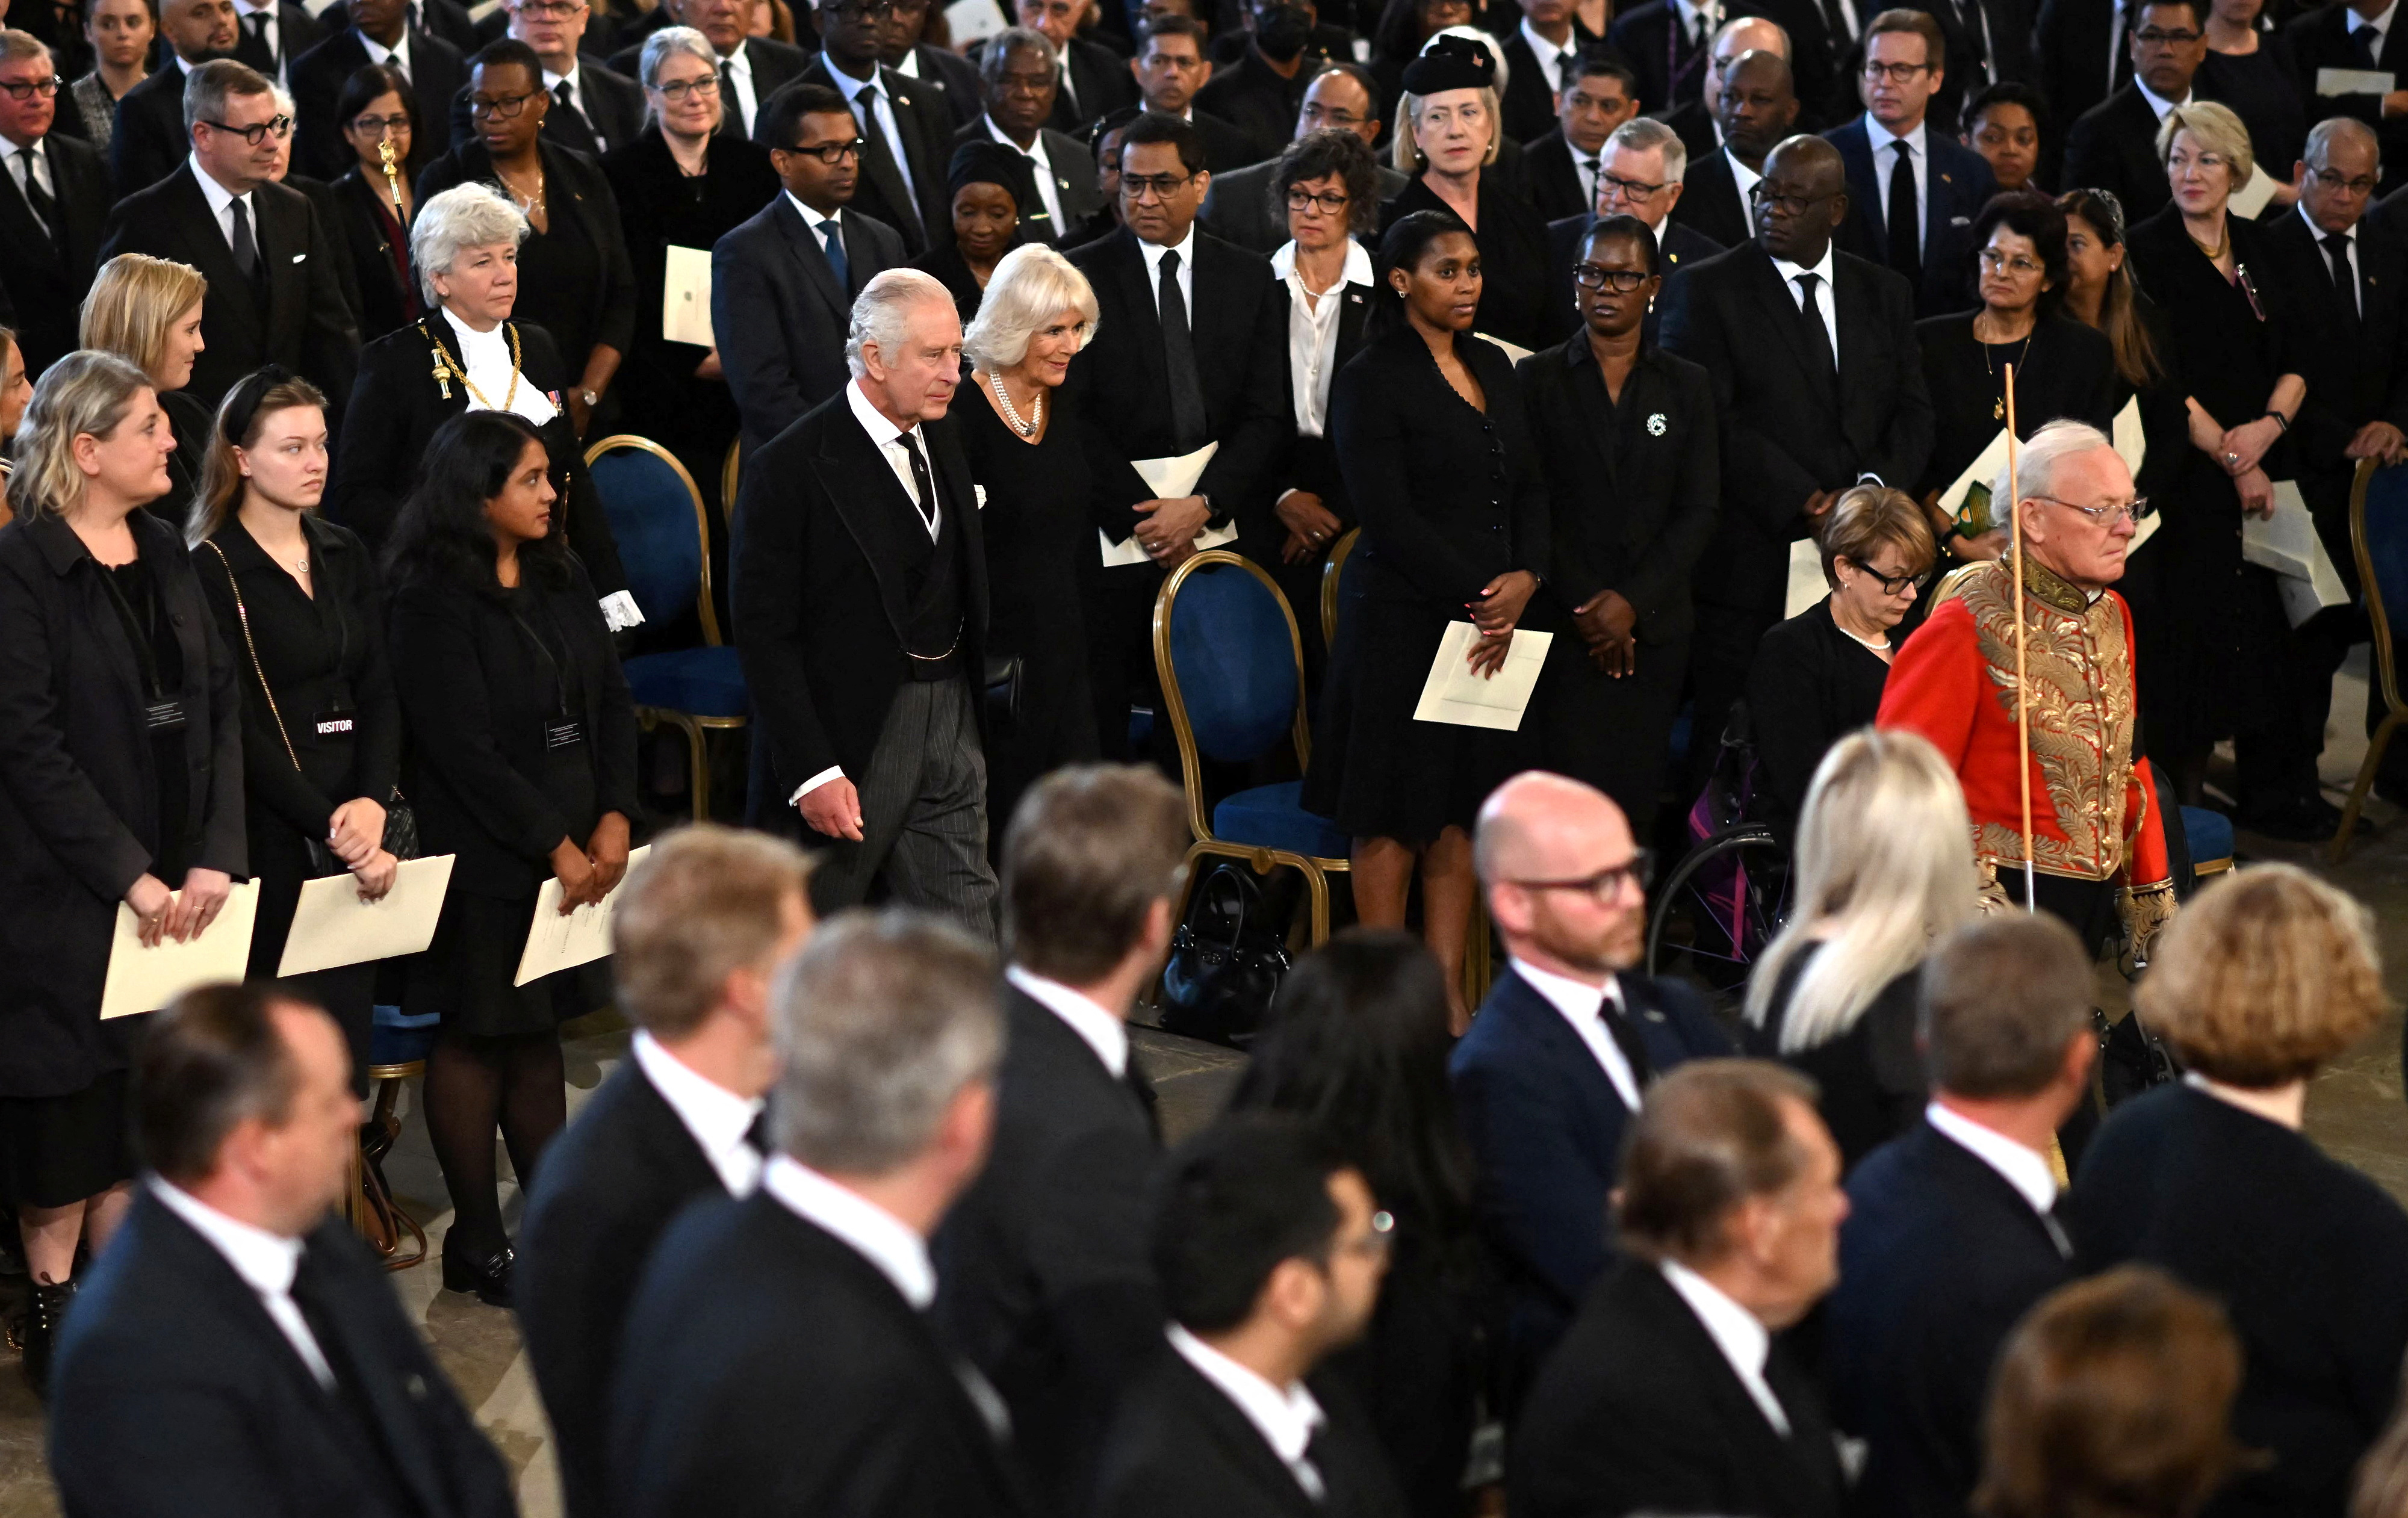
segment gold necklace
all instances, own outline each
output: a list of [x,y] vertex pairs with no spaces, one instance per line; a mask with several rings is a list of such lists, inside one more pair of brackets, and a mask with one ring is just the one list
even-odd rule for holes
[[[1989,351],[1991,345],[1981,339],[1976,332],[1976,343],[1981,346],[1985,365],[1985,372],[1995,382],[1997,376]],[[2038,325],[2036,321],[2032,331],[2027,335],[2014,367],[2021,368],[2025,365],[2030,344],[2037,333]],[[1993,414],[1994,421],[2003,421],[2005,416],[2005,402],[2003,394],[1994,400]]]
[[[2220,222],[2217,243],[2212,249],[2194,236],[2190,237],[2197,249],[2212,262],[2220,262],[2227,251],[2229,244],[2229,222]],[[2186,236],[2190,236],[2186,227]]]
[[427,334],[433,343],[434,378],[437,380],[442,399],[450,399],[449,381],[455,379],[472,397],[488,409],[501,411],[510,410],[521,378],[522,350],[519,334],[514,323],[504,323],[510,344],[512,366],[511,379],[502,405],[496,407],[469,379],[465,369],[452,355],[441,338],[431,331]]
[[540,168],[538,168],[537,187],[531,197],[521,196],[516,186],[496,162],[494,165],[495,176],[515,204],[525,213],[531,217],[543,215],[545,208],[545,192]]

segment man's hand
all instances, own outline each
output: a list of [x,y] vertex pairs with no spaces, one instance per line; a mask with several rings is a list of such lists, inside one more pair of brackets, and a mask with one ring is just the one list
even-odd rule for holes
[[[1307,552],[1312,552],[1333,542],[1343,531],[1343,523],[1327,509],[1320,495],[1301,490],[1290,490],[1281,496],[1273,508],[1278,520],[1307,545]],[[1285,562],[1297,562],[1296,556],[1288,555]]]
[[2380,113],[2383,118],[2389,119],[2408,113],[2408,90],[2394,90],[2384,94],[2381,98]]
[[2263,520],[2272,518],[2274,508],[2272,481],[2262,470],[2254,468],[2235,478],[2235,484],[2244,514]]
[[840,776],[805,794],[796,804],[806,823],[823,836],[856,842],[864,840],[859,797],[853,782]]
[[1516,625],[1538,584],[1536,578],[1527,571],[1513,570],[1498,576],[1484,587],[1480,600],[1469,609],[1473,622],[1484,637],[1496,637],[1511,632]]
[[1209,508],[1202,495],[1193,495],[1170,499],[1156,499],[1139,503],[1135,509],[1145,517],[1137,526],[1136,535],[1148,554],[1159,562],[1192,542],[1209,522]]
[[231,893],[231,877],[224,872],[205,867],[195,867],[188,871],[184,885],[168,908],[162,924],[162,933],[181,942],[199,937],[215,919]]
[[1801,515],[1817,530],[1836,500],[1839,492],[1817,490],[1811,494],[1801,508]]
[[1946,546],[1955,556],[1967,563],[1998,559],[2005,555],[2009,548],[2009,530],[2003,526],[1970,538],[1953,532],[1946,537]]
[[591,420],[591,410],[585,405],[577,388],[572,386],[566,393],[563,398],[575,433],[580,438],[584,437]]
[[602,815],[587,844],[586,852],[597,877],[594,894],[597,900],[614,889],[625,874],[629,852],[629,823],[624,814],[610,810]]
[[2408,436],[2404,436],[2400,428],[2387,422],[2375,421],[2369,422],[2358,431],[2344,451],[2344,456],[2352,460],[2376,458],[2387,465],[2397,465],[2408,457]]

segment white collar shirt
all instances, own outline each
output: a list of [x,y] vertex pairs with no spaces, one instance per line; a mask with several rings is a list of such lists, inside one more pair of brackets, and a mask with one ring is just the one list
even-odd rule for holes
[[559,104],[558,92],[565,83],[571,92],[571,107],[587,124],[599,147],[607,150],[612,146],[603,133],[600,123],[592,113],[583,87],[580,65],[574,63],[566,73],[555,73],[546,67],[543,72],[543,82],[546,92],[552,96],[555,107]]
[[1129,1057],[1129,1038],[1125,1021],[1069,986],[1011,964],[1004,970],[1007,981],[1047,1009],[1084,1042],[1116,1080],[1125,1078]]
[[1770,1347],[1770,1332],[1755,1315],[1702,1276],[1684,1265],[1667,1259],[1658,1267],[1668,1282],[1684,1298],[1773,1429],[1785,1439],[1791,1432],[1790,1420],[1764,1376]]
[[2053,1212],[2060,1190],[2046,1156],[2022,1143],[1970,1119],[1936,1100],[1928,1104],[1924,1117],[1934,1130],[1980,1159],[2022,1196],[2037,1214],[2062,1256],[2071,1258],[2071,1244]]
[[1597,1059],[1627,1109],[1635,1112],[1641,1107],[1641,1094],[1637,1073],[1603,1022],[1602,1008],[1610,1000],[1618,1012],[1627,1009],[1616,977],[1609,977],[1601,987],[1544,970],[1514,956],[1509,962],[1512,969],[1563,1016]]
[[2344,36],[2353,35],[2362,27],[2371,26],[2377,32],[2372,44],[2372,51],[2380,58],[2400,1],[2393,0],[2391,4],[2372,18],[2360,17],[2354,9],[2344,7]]
[[389,64],[399,71],[406,79],[411,78],[410,56],[410,36],[408,29],[406,25],[396,43],[389,50],[363,32],[358,35],[371,64]]
[[331,1392],[337,1382],[330,1364],[291,1293],[304,1247],[303,1240],[277,1235],[230,1217],[154,1174],[145,1178],[154,1196],[215,1249],[234,1271],[259,1297],[261,1304],[319,1385]]
[[758,1183],[765,1157],[749,1140],[749,1136],[765,1105],[760,1099],[739,1096],[692,1069],[645,1030],[638,1030],[633,1040],[633,1054],[643,1076],[672,1110],[719,1176],[731,1196],[746,1196]]
[[[55,198],[56,189],[41,137],[22,147],[0,137],[0,166],[4,166],[10,183],[32,206],[28,188],[36,188]],[[59,228],[50,226],[49,230],[55,237]]]
[[916,422],[906,433],[877,410],[855,380],[847,384],[846,393],[852,412],[887,462],[909,500],[913,504],[923,525],[934,540],[939,536],[942,511],[940,501],[923,501],[911,464],[911,451],[901,441],[907,436],[932,470],[933,463],[929,460],[923,428]]
[[1160,268],[1165,253],[1175,251],[1179,255],[1175,277],[1192,334],[1196,321],[1193,278],[1196,239],[1195,224],[1191,223],[1189,230],[1181,243],[1170,249],[1139,237],[1138,248],[1145,265],[1147,287],[1156,305],[1156,315],[1160,315]]
[[757,105],[748,48],[740,41],[735,50],[720,57],[718,61],[723,83],[723,94],[732,96],[738,109],[745,135],[749,137],[752,132]]
[[1255,1371],[1209,1345],[1179,1324],[1168,1326],[1166,1334],[1173,1349],[1234,1404],[1259,1433],[1313,1502],[1326,1498],[1326,1482],[1306,1454],[1312,1438],[1326,1420],[1322,1407],[1300,1381],[1280,1389]]
[[1905,135],[1895,134],[1867,112],[1863,120],[1872,154],[1877,192],[1875,212],[1885,219],[1894,174],[1899,157],[1895,145],[1904,143],[1911,163],[1918,218],[1915,233],[1918,252],[1925,247],[1930,217],[1929,167],[1927,122],[1920,122]]
[[891,65],[898,74],[910,79],[923,79],[918,50],[916,46],[906,52],[901,62]]
[[2134,83],[2141,95],[2149,106],[2157,119],[2160,122],[2178,105],[2189,105],[2195,96],[2195,93],[2188,93],[2179,101],[2166,98],[2156,93],[2136,77]]
[[1818,311],[1830,342],[1835,372],[1838,366],[1840,339],[1833,286],[1835,261],[1832,246],[1828,246],[1818,265],[1809,267],[1776,258],[1772,263],[1792,300],[1803,312],[1803,293],[1799,284],[1800,276],[1811,274],[1817,277],[1813,291]]
[[492,331],[480,333],[471,328],[446,306],[441,310],[457,345],[456,355],[468,379],[467,410],[497,409],[509,411],[540,427],[552,420],[559,410],[546,394],[515,369],[507,323],[497,323]]
[[1274,276],[1285,282],[1291,295],[1288,321],[1289,369],[1296,430],[1300,437],[1326,437],[1330,392],[1334,376],[1340,314],[1351,286],[1374,287],[1375,278],[1369,253],[1360,243],[1350,236],[1341,275],[1336,285],[1310,300],[1304,279],[1297,270],[1297,244],[1289,240],[1270,256]]
[[276,0],[261,5],[249,4],[244,0],[236,0],[236,13],[239,30],[251,31],[253,18],[258,18],[261,37],[270,55],[277,61],[276,79],[280,83],[286,80],[287,61],[280,38],[279,9]]
[[1576,44],[1560,47],[1536,32],[1526,16],[1520,23],[1519,34],[1537,61],[1549,90],[1559,98],[1569,83],[1565,72],[1576,51]]
[[[2354,222],[2341,235],[2345,240],[2345,257],[2349,266],[2352,284],[2351,299],[2353,306],[2362,309],[2363,270],[2358,251],[2358,223]],[[2331,235],[2311,218],[2303,201],[2295,209],[2307,227],[2312,240],[2316,245],[2319,261],[2329,270],[2330,260],[2325,247],[2325,239]],[[0,145],[0,151],[5,151],[5,145]]]
[[195,154],[189,156],[189,166],[202,192],[216,224],[231,249],[234,245],[234,222],[230,208],[236,204],[242,205],[251,231],[254,248],[264,259],[265,251],[260,245],[256,207],[250,191],[237,194],[229,190],[208,173]]
[[763,1169],[760,1187],[790,1211],[843,1241],[871,1263],[915,1310],[924,1310],[934,1300],[938,1281],[923,1237],[887,1210],[788,1155],[781,1153],[771,1156]]
[[994,121],[990,114],[981,118],[990,137],[995,141],[1022,155],[1029,162],[1034,181],[1051,225],[1059,231],[1066,230],[1058,182],[1052,167],[1041,126],[1026,150],[1012,141]]
[[1762,177],[1757,171],[1749,167],[1731,150],[1726,137],[1721,151],[1732,173],[1734,186],[1743,224],[1752,228],[1755,224],[1752,192]]
[[852,107],[857,123],[867,136],[873,131],[882,139],[891,161],[902,179],[907,196],[916,206],[916,189],[908,154],[904,150],[891,93],[873,65],[869,79],[858,79],[846,75],[824,50],[820,60],[836,87]]

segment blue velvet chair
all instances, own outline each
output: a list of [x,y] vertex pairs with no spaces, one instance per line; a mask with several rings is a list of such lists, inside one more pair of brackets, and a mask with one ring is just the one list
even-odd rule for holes
[[2231,870],[2234,863],[2234,830],[2230,817],[2210,809],[2184,806],[2179,809],[2194,877],[2201,880]]
[[1248,860],[1259,874],[1279,866],[1297,869],[1307,881],[1311,904],[1311,942],[1317,945],[1329,935],[1329,874],[1348,870],[1349,839],[1333,823],[1300,807],[1300,780],[1249,788],[1224,797],[1207,816],[1200,776],[1201,759],[1241,764],[1268,754],[1283,740],[1292,744],[1300,768],[1310,760],[1310,732],[1304,709],[1300,641],[1292,609],[1266,572],[1231,551],[1212,550],[1195,554],[1168,576],[1158,594],[1153,624],[1157,672],[1179,751],[1193,837],[1188,863],[1207,855]]
[[380,1165],[402,1127],[394,1109],[401,1081],[423,1075],[441,1021],[439,1013],[407,1014],[396,1005],[378,1005],[373,1008],[366,1076],[373,1101],[373,1115],[362,1133],[361,1147],[354,1159],[352,1185],[347,1208],[353,1227],[366,1239],[389,1270],[406,1269],[423,1262],[428,1250],[423,1230],[394,1199]]
[[659,444],[631,434],[599,439],[585,452],[589,475],[605,506],[633,596],[649,623],[662,623],[695,611],[704,636],[704,646],[636,655],[624,666],[638,717],[647,731],[665,722],[688,738],[694,820],[707,821],[710,813],[709,731],[741,729],[748,723],[749,702],[737,649],[724,645],[712,605],[707,512],[697,488],[684,466]]
[[2408,717],[2408,702],[2403,702],[2393,643],[2398,629],[2408,628],[2408,466],[2380,467],[2372,459],[2358,465],[2350,503],[2351,536],[2374,652],[2374,673],[2386,710],[2369,742],[2329,852],[2330,863],[2339,864],[2347,851],[2366,797],[2397,729]]

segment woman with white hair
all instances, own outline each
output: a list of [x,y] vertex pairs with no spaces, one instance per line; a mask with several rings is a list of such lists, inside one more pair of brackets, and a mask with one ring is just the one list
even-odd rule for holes
[[325,499],[327,515],[380,549],[423,464],[428,441],[443,422],[466,411],[512,411],[540,431],[550,454],[553,488],[566,504],[566,536],[602,597],[603,610],[615,630],[643,621],[629,594],[607,517],[585,475],[579,439],[560,400],[571,377],[551,335],[539,326],[509,320],[519,287],[517,251],[527,222],[516,207],[486,184],[456,185],[422,202],[409,232],[411,260],[428,313],[364,348],[348,411],[363,424],[343,427]]
[[1094,551],[1094,528],[1085,508],[1089,480],[1079,417],[1054,403],[1073,357],[1096,334],[1097,297],[1081,271],[1050,247],[1028,243],[1002,256],[964,339],[971,395],[955,400],[964,450],[979,490],[990,598],[988,647],[993,655],[1021,658],[1020,716],[1011,733],[991,735],[986,749],[991,849],[998,846],[1020,794],[1050,769],[1096,758],[1098,751],[1088,670],[1078,565]]
[[1835,744],[1817,769],[1798,823],[1792,915],[1753,969],[1744,1010],[1759,1053],[1787,1063],[1818,1081],[1820,1111],[1849,1167],[1876,1146],[1910,1127],[1923,1110],[1927,1084],[1915,1043],[1919,968],[1937,941],[1975,914],[1980,882],[1966,807],[1955,774],[1934,746],[1915,733],[1864,729]]

